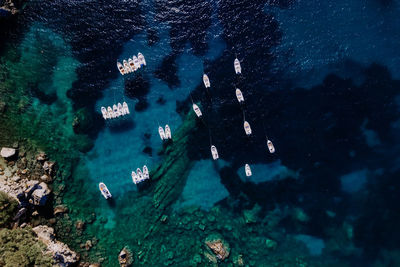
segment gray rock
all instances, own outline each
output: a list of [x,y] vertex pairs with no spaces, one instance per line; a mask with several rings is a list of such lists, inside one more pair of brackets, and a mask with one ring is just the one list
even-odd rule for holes
[[44,225],[40,225],[32,229],[37,235],[39,240],[43,242],[47,246],[47,250],[53,255],[53,258],[57,264],[54,266],[75,266],[79,259],[78,255],[73,251],[65,244],[61,242],[56,240],[54,234],[54,229],[50,227]]
[[3,147],[0,152],[0,154],[3,158],[7,159],[10,158],[16,154],[16,149],[12,148]]
[[51,192],[46,183],[42,182],[36,187],[37,188],[33,191],[32,196],[33,200],[33,204],[39,206],[44,206]]

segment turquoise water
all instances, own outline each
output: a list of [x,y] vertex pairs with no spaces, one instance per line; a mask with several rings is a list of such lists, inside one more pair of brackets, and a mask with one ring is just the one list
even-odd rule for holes
[[[204,243],[206,239],[218,233],[229,246],[231,254],[220,266],[239,266],[242,259],[247,266],[379,266],[398,265],[398,193],[399,83],[398,21],[400,10],[398,1],[298,1],[292,2],[250,1],[232,2],[215,1],[71,2],[45,2],[29,5],[17,23],[22,29],[4,50],[2,61],[11,66],[5,84],[11,104],[9,116],[20,129],[21,136],[50,150],[59,162],[62,175],[55,183],[55,192],[62,185],[66,189],[55,198],[55,204],[67,204],[71,212],[59,217],[55,226],[58,237],[79,252],[85,261],[102,261],[104,266],[118,266],[117,254],[126,245],[132,250],[136,265],[155,266],[213,266],[213,254]],[[133,74],[120,76],[115,63],[139,53],[145,56],[148,65]],[[102,121],[100,107],[128,102],[131,114],[112,121]],[[140,190],[132,182],[130,171],[147,164],[153,177],[147,187]],[[81,108],[87,111],[88,126],[79,132],[72,127]],[[171,126],[173,142],[165,144],[159,139],[158,126]],[[98,190],[98,182],[106,183],[114,199],[106,202]],[[204,115],[200,121],[191,112],[192,101],[199,104]],[[251,123],[254,134],[248,139],[243,130],[244,117]],[[246,100],[244,105],[237,104],[234,89],[240,87]],[[241,60],[243,75],[235,75],[233,65],[235,56]],[[216,145],[221,159],[214,163],[210,154],[210,144]],[[266,146],[266,135],[275,143],[276,153],[270,155]],[[202,74],[208,73],[212,87],[207,92],[202,83]],[[91,239],[95,245],[88,251],[79,246]],[[250,163],[253,175],[246,178],[243,166]],[[84,231],[77,230],[75,225],[78,220],[85,221]]]

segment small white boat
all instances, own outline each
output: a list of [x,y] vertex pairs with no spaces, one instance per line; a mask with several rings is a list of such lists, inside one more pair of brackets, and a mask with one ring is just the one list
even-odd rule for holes
[[132,70],[135,70],[135,68],[133,60],[130,58],[128,60],[129,65]]
[[209,88],[210,86],[210,82],[208,76],[205,74],[203,74],[203,81],[206,88]]
[[196,114],[199,118],[202,116],[202,112],[201,111],[197,105],[193,103],[193,109]]
[[248,136],[252,134],[252,131],[250,125],[247,121],[244,121],[244,129],[247,136],[248,134]]
[[146,66],[146,62],[144,57],[142,53],[139,52],[138,55],[138,59],[141,65],[142,65]]
[[121,114],[119,112],[118,108],[116,104],[113,105],[113,110],[115,117],[119,117]]
[[161,140],[167,139],[164,131],[163,127],[159,126],[158,130]]
[[139,69],[141,66],[139,61],[137,57],[135,56],[133,56],[132,60],[133,58],[134,67],[135,65],[135,70]]
[[133,72],[132,71],[127,61],[128,60],[123,60],[123,63],[126,74],[127,73]]
[[118,69],[123,76],[125,74],[125,70],[123,66],[120,62],[117,62],[117,65]]
[[119,103],[117,104],[118,110],[121,116],[125,115],[126,114],[124,109],[121,103]]
[[110,118],[115,118],[115,115],[111,107],[109,105],[107,109],[109,117]]
[[99,183],[99,188],[101,192],[105,199],[108,199],[112,197],[112,196],[105,184],[102,182]]
[[139,167],[138,169],[137,167],[136,173],[138,178],[137,182],[138,180],[138,183],[142,182],[144,179],[142,172]]
[[234,61],[234,67],[236,74],[240,74],[239,73],[241,74],[241,68],[240,61],[236,58]]
[[267,139],[267,145],[270,153],[274,153],[275,151],[274,145],[273,145],[272,141],[271,141]]
[[133,183],[136,184],[138,183],[138,176],[137,175],[133,170],[131,174]]
[[238,100],[239,104],[241,102],[244,102],[244,98],[242,93],[240,89],[236,89],[235,93],[236,91],[236,96]]
[[149,179],[149,173],[148,169],[146,165],[144,165],[143,168],[143,178],[145,179]]
[[101,110],[103,118],[106,120],[108,117],[107,111],[105,107],[101,107]]
[[211,153],[214,160],[217,160],[219,157],[218,152],[215,146],[213,144],[211,147]]
[[124,101],[122,105],[125,112],[125,114],[130,114],[128,106],[126,102]]
[[165,138],[168,139],[172,139],[171,131],[169,126],[168,123],[165,127]]
[[245,164],[245,173],[247,177],[252,176],[251,168],[250,168],[249,164]]

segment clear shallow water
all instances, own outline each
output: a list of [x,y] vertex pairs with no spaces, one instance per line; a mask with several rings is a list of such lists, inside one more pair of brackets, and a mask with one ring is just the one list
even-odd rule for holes
[[[61,1],[30,5],[20,23],[29,29],[18,46],[22,51],[21,62],[32,60],[44,69],[49,58],[58,58],[52,66],[51,78],[39,82],[38,90],[46,95],[56,94],[57,101],[48,105],[36,94],[32,94],[32,107],[39,118],[50,120],[45,125],[59,125],[63,135],[72,135],[73,108],[87,108],[94,118],[88,133],[95,143],[91,151],[81,154],[72,177],[64,182],[67,186],[62,201],[70,207],[70,214],[64,218],[72,233],[63,232],[66,227],[58,227],[60,237],[66,240],[87,259],[105,258],[104,266],[117,266],[116,255],[123,246],[128,245],[137,257],[136,264],[192,266],[194,255],[200,255],[203,265],[212,264],[207,259],[204,241],[209,234],[218,233],[231,245],[232,256],[221,265],[233,263],[239,253],[250,266],[260,266],[286,259],[290,267],[301,258],[312,266],[345,266],[354,262],[374,266],[396,264],[398,208],[392,203],[398,203],[398,130],[395,126],[399,110],[395,103],[399,88],[397,62],[400,56],[396,49],[397,35],[398,2],[382,3],[378,1],[359,2],[301,1],[288,4],[257,1],[165,2],[102,2],[79,3]],[[158,125],[169,123],[174,134],[181,128],[191,104],[190,96],[201,105],[205,123],[198,122],[188,141],[181,158],[188,158],[179,177],[162,176],[146,190],[138,191],[130,176],[131,171],[146,164],[153,171],[168,158],[168,153],[158,154],[163,148],[157,132]],[[132,114],[121,123],[102,122],[100,107],[124,101],[128,103]],[[120,76],[114,63],[140,52],[146,56],[147,66],[136,74]],[[98,181],[104,181],[115,198],[113,202],[106,202],[97,190]],[[210,141],[217,146],[222,159],[216,164],[212,161],[209,149]],[[242,88],[246,101],[246,106],[239,106],[234,96],[234,87]],[[243,75],[235,76],[233,69],[235,54],[242,60]],[[244,113],[255,135],[247,139],[242,128]],[[78,247],[81,243],[96,236],[96,245],[88,252]],[[266,149],[266,133],[274,142],[277,152],[271,156]],[[212,88],[207,92],[200,79],[204,71],[210,76]],[[84,233],[75,232],[73,225],[78,219],[87,222]],[[35,32],[42,32],[52,40],[43,44],[36,42]],[[45,117],[47,111],[62,106],[62,116]],[[254,175],[248,179],[244,175],[244,163],[251,163]],[[144,78],[133,89],[125,82],[137,76]],[[266,248],[268,237],[278,242],[277,250]],[[154,209],[160,199],[168,204],[163,211]],[[144,101],[149,106],[135,112],[135,105]],[[163,199],[157,194],[164,189],[172,193]],[[162,215],[168,216],[167,223],[159,223]],[[50,53],[50,57],[41,57],[42,51]],[[19,80],[29,80],[33,77],[18,77]]]

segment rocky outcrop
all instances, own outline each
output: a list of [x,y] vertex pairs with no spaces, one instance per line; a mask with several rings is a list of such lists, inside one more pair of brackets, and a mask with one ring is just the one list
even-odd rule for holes
[[206,246],[213,252],[217,259],[222,261],[229,257],[230,251],[229,244],[225,241],[223,240],[222,236],[221,236],[217,234],[212,234],[207,237],[205,241]]
[[[46,183],[42,182],[39,183],[38,181],[28,181],[34,184],[31,188],[33,189],[28,188],[28,192],[30,192],[30,190],[33,190],[31,197],[29,201],[32,201],[33,204],[37,206],[44,206],[46,203],[49,197],[51,192]],[[30,195],[26,196],[29,197],[29,196]]]
[[50,227],[42,225],[40,225],[32,229],[37,235],[39,240],[44,243],[47,247],[45,254],[51,254],[55,262],[55,266],[74,266],[78,262],[79,258],[77,254],[73,251],[65,244],[61,242],[56,240],[54,234],[54,229]]
[[0,152],[0,154],[4,159],[8,159],[11,158],[16,155],[16,149],[12,148],[3,147]]
[[20,7],[23,1],[21,0],[6,0],[3,2],[2,0],[2,6],[0,6],[0,17],[3,16],[10,15],[14,15],[20,12]]

